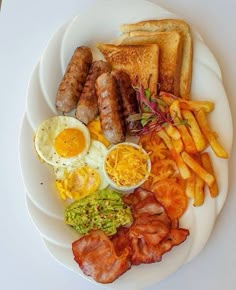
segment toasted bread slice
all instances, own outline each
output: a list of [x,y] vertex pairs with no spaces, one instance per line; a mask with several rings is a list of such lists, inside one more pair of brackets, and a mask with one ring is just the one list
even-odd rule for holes
[[135,32],[126,33],[118,39],[118,43],[124,45],[141,45],[146,44],[155,43],[159,45],[160,52],[159,63],[159,80],[160,90],[168,92],[173,94],[179,97],[180,84],[180,80],[182,60],[182,50],[183,46],[182,37],[180,33],[176,31],[164,32],[157,32],[137,31],[133,31]]
[[135,31],[144,31],[155,32],[170,31],[175,30],[181,33],[184,41],[183,46],[183,59],[181,68],[180,85],[180,96],[183,98],[188,99],[190,94],[191,85],[192,71],[192,67],[193,47],[191,34],[189,25],[185,21],[178,19],[165,19],[161,20],[149,20],[131,24],[127,24],[121,25],[120,30],[124,33]]
[[145,88],[149,88],[151,94],[154,95],[157,93],[158,75],[159,48],[157,44],[137,45],[116,45],[110,44],[98,43],[97,47],[104,56],[106,60],[110,63],[113,69],[121,70],[126,72],[130,77],[133,86],[138,86],[139,88],[142,84]]

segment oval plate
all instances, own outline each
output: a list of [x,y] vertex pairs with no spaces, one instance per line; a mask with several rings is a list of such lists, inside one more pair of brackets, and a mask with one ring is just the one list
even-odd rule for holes
[[[121,6],[119,1],[104,0],[97,3],[81,15],[59,28],[48,44],[42,57],[41,63],[36,66],[29,85],[27,100],[27,110],[22,125],[20,137],[20,159],[23,178],[27,193],[27,201],[29,212],[34,223],[40,232],[46,246],[54,258],[69,269],[75,271],[87,279],[95,283],[92,279],[84,275],[75,263],[69,245],[75,240],[76,235],[73,231],[65,230],[65,225],[63,221],[63,210],[66,204],[59,199],[52,185],[54,178],[52,173],[48,167],[38,161],[33,146],[33,137],[34,131],[38,124],[46,118],[56,114],[53,106],[55,95],[55,84],[58,84],[75,47],[82,45],[90,45],[96,59],[101,57],[95,47],[96,42],[111,41],[119,35],[119,25],[149,19],[177,18],[179,17],[155,4],[145,1],[128,0]],[[190,235],[186,242],[164,255],[162,261],[158,263],[133,267],[109,286],[110,289],[140,289],[145,288],[165,278],[189,261],[199,253],[205,245],[213,229],[216,218],[224,204],[228,190],[228,161],[217,158],[210,152],[220,188],[220,193],[217,199],[210,198],[208,192],[203,206],[195,208],[190,204],[185,214],[181,219],[181,226],[190,229]],[[199,33],[192,28],[194,47],[192,93],[192,99],[210,100],[215,102],[215,109],[210,115],[209,121],[212,128],[217,130],[220,139],[229,153],[231,151],[233,135],[231,114],[226,94],[222,83],[220,70],[218,64],[213,55],[202,39]],[[49,79],[52,67],[57,70],[53,77],[53,84]],[[224,117],[224,124],[220,121]]]

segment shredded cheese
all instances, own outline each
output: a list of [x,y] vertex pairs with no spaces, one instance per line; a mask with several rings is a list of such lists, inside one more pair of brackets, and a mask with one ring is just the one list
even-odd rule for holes
[[105,169],[107,173],[110,178],[116,185],[121,186],[133,186],[137,184],[143,180],[148,174],[148,165],[147,161],[149,158],[147,154],[143,152],[142,148],[137,148],[130,145],[124,144],[126,145],[122,144],[117,146],[112,150],[110,152],[107,156],[105,162]]

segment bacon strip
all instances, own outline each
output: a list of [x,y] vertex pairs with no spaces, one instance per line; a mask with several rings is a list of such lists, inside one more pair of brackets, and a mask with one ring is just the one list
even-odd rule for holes
[[132,251],[130,244],[129,232],[129,228],[122,227],[121,226],[115,235],[111,237],[111,240],[114,246],[114,248],[118,256],[122,255],[122,254],[125,248],[126,249],[129,251],[129,256],[131,256],[131,249]]
[[169,232],[169,228],[163,223],[161,221],[155,220],[154,221],[150,220],[150,224],[146,223],[140,224],[141,223],[132,225],[129,231],[129,236],[131,239],[134,238],[144,239],[147,244],[150,245],[154,245],[154,246],[158,244],[162,241],[162,239],[166,237]]
[[123,201],[131,207],[133,215],[136,219],[140,219],[141,218],[143,214],[150,215],[156,215],[160,218],[157,219],[161,221],[164,223],[169,227],[171,223],[171,221],[166,212],[166,211],[160,202],[158,202],[152,192],[145,190],[140,187],[139,187],[131,194],[127,195],[123,197]]
[[128,249],[123,249],[122,254],[118,257],[114,249],[114,246],[107,236],[102,231],[98,230],[99,231],[93,231],[79,239],[72,244],[72,249],[74,256],[75,261],[78,263],[81,269],[85,275],[92,276],[97,282],[104,283],[112,283],[115,279],[128,270],[131,266],[130,260],[128,259],[129,255]]
[[129,195],[123,197],[123,201],[127,203],[132,209],[134,221],[128,232],[124,235],[121,235],[118,230],[114,246],[116,250],[119,249],[119,254],[121,249],[120,240],[122,236],[121,244],[131,248],[131,261],[133,265],[138,265],[142,263],[152,263],[161,261],[162,255],[171,250],[173,246],[179,245],[181,243],[186,240],[187,236],[189,235],[189,231],[185,229],[180,229],[179,226],[178,220],[170,220],[163,206],[157,201],[152,192],[139,188]]

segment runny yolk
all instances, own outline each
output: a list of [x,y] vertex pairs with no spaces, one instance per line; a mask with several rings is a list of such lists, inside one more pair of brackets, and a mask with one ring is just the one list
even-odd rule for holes
[[67,128],[62,131],[56,136],[54,146],[57,153],[59,155],[62,157],[66,158],[75,156],[82,152],[84,150],[86,142],[84,135],[80,130],[73,128]]

